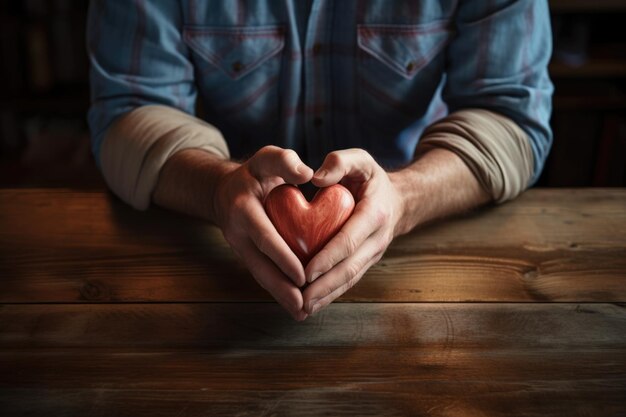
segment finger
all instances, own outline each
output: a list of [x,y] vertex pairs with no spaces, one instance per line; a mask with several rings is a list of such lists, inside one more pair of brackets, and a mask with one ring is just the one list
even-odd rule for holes
[[238,248],[238,252],[246,266],[260,286],[270,293],[275,300],[284,308],[297,320],[302,320],[306,318],[306,314],[303,310],[303,300],[301,291],[296,287],[291,282],[267,257],[260,252],[250,240],[245,240]]
[[259,202],[255,201],[249,209],[245,227],[250,238],[256,247],[279,267],[286,276],[289,277],[299,288],[305,284],[305,279],[304,270],[302,264],[277,231],[267,216],[265,211]]
[[340,287],[327,296],[321,299],[317,300],[313,303],[306,304],[308,307],[304,311],[306,312],[307,316],[316,314],[318,312],[329,305],[338,298],[345,293],[349,289],[356,284],[368,270],[368,268],[365,268],[350,281],[350,283]]
[[315,173],[312,179],[313,184],[318,187],[326,187],[337,183],[346,177],[351,178],[357,178],[366,181],[372,177],[379,166],[367,152],[361,149],[348,149],[329,153],[326,157],[321,167]]
[[251,174],[260,181],[273,177],[281,177],[286,182],[292,184],[301,184],[310,181],[313,174],[313,169],[304,164],[296,152],[290,149],[285,149],[274,146],[266,146],[257,152],[249,161],[249,167]]
[[309,314],[313,314],[336,299],[343,294],[358,282],[368,269],[380,259],[384,250],[381,246],[382,239],[376,239],[372,238],[367,241],[359,251],[353,256],[345,260],[308,287],[304,293],[304,310]]
[[358,203],[352,215],[337,234],[313,257],[307,265],[305,271],[306,281],[310,283],[342,261],[355,253],[367,239],[387,222],[388,216],[373,203],[366,199]]

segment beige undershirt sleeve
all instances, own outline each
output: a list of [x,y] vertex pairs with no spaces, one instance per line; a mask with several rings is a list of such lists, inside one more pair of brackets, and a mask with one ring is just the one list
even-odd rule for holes
[[502,115],[483,109],[465,109],[451,114],[426,129],[416,149],[416,156],[433,147],[445,148],[457,154],[471,170],[481,185],[492,197],[495,202],[501,203],[514,198],[528,187],[533,175],[533,155],[528,136],[514,121]]
[[152,194],[157,184],[159,172],[169,157],[179,151],[190,148],[201,149],[226,159],[229,159],[229,149],[220,131],[200,119],[170,107],[157,105],[151,105],[138,108],[122,116],[112,124],[107,131],[100,151],[100,162],[104,178],[111,190],[123,200],[137,209],[144,210],[149,207]]

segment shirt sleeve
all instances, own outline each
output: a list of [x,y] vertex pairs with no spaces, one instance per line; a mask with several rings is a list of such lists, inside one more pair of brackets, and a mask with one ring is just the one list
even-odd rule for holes
[[533,155],[533,171],[530,186],[537,180],[542,170],[552,142],[552,133],[549,125],[553,87],[549,77],[547,67],[551,54],[551,32],[547,0],[491,0],[461,0],[455,17],[456,35],[448,46],[447,55],[446,81],[442,96],[451,113],[468,108],[482,108],[502,115],[514,121],[527,135]]
[[145,1],[141,0],[95,0],[90,2],[87,29],[87,46],[90,63],[91,103],[88,118],[92,140],[92,149],[97,163],[101,167],[101,149],[107,128],[120,116],[136,108],[147,105],[166,105],[192,115],[195,110],[196,93],[193,68],[187,48],[181,38],[182,17],[180,3],[176,0]]
[[482,109],[465,109],[453,113],[427,128],[416,150],[416,157],[431,147],[445,148],[453,152],[462,159],[474,175],[482,187],[491,197],[494,202],[501,203],[515,198],[527,188],[533,173],[533,156],[528,137],[515,122],[501,115]]
[[101,148],[101,171],[109,188],[124,201],[139,210],[146,210],[150,205],[152,194],[157,185],[160,171],[168,159],[176,153],[185,149],[200,149],[222,159],[229,159],[229,151],[226,143],[219,130],[205,122],[190,115],[168,106],[152,105],[140,107],[127,113],[115,120],[107,130]]

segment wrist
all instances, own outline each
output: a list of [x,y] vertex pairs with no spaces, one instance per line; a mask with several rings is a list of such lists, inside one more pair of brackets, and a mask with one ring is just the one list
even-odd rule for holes
[[394,229],[394,238],[407,233],[415,227],[421,222],[420,212],[416,208],[418,205],[414,202],[420,199],[421,191],[419,174],[407,167],[402,170],[388,173],[390,181],[396,192],[397,198],[396,210],[397,214]]
[[216,221],[216,214],[214,200],[217,196],[217,188],[225,175],[237,168],[239,164],[221,158],[208,152],[198,149],[186,149],[170,157],[160,172],[158,182],[152,198],[155,203],[165,208],[180,212],[214,222]]
[[419,154],[414,162],[399,171],[388,174],[402,201],[402,216],[396,227],[396,235],[407,233],[414,228],[431,221],[467,211],[490,201],[490,197],[481,187],[474,175],[459,157],[451,151],[439,148],[430,148]]
[[208,220],[217,225],[219,225],[223,216],[224,210],[228,210],[227,206],[224,202],[224,195],[229,183],[228,176],[238,169],[242,165],[229,161],[223,161],[220,163],[212,163],[210,168],[206,171],[207,178],[206,182],[211,185],[208,188],[209,191],[210,201],[208,205],[209,209],[209,216]]

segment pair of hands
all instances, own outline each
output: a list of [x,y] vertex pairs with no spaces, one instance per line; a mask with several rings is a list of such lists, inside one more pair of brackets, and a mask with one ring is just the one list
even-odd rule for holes
[[[379,260],[395,235],[395,228],[402,216],[403,201],[389,176],[365,150],[355,149],[336,151],[329,154],[320,168],[315,172],[301,161],[296,152],[273,146],[268,146],[261,149],[249,160],[223,175],[216,188],[213,200],[215,220],[234,251],[243,261],[258,283],[266,290],[297,320],[302,320],[329,304],[357,283],[367,270]],[[273,188],[284,183],[302,184],[311,181],[316,187],[326,187],[340,182],[349,189],[355,198],[356,204],[353,214],[336,236],[304,267],[276,230],[266,214],[263,205],[264,199]],[[311,284],[301,290],[306,283]]]

